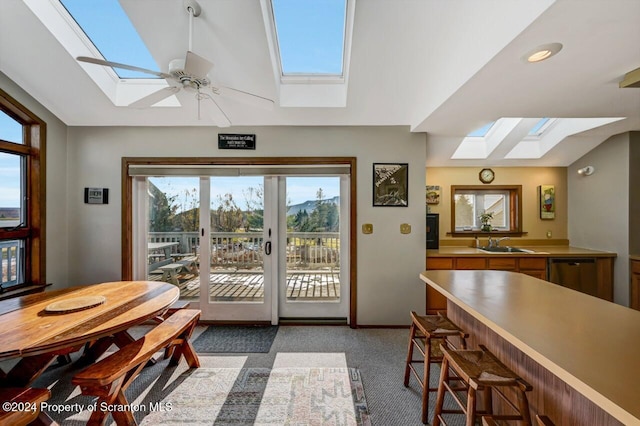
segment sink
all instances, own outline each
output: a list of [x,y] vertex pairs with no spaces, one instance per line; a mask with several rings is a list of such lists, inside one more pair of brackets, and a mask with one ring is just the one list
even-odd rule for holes
[[506,246],[490,247],[480,247],[479,250],[488,253],[536,253],[531,250],[513,247]]

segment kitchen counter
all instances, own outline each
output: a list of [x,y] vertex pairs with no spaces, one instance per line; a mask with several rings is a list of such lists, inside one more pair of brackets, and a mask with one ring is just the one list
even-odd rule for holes
[[[545,257],[617,257],[616,253],[569,246],[529,246],[503,242],[501,246],[509,246],[521,248],[533,251],[535,253],[518,253],[510,252],[488,253],[472,247],[452,246],[442,246],[438,249],[427,249],[427,257],[478,257],[497,256],[501,257],[508,256]],[[640,256],[637,257],[640,261]]]
[[506,364],[534,386],[528,397],[534,414],[548,414],[556,424],[615,424],[640,425],[640,363],[640,312],[586,295],[522,274],[505,271],[472,271],[439,270],[422,272],[419,278],[447,298],[449,317],[471,335],[471,345],[484,344]]

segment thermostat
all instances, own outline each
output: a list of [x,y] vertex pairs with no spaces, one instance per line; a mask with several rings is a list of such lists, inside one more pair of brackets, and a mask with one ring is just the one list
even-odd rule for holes
[[87,204],[108,204],[108,188],[84,188],[84,202]]

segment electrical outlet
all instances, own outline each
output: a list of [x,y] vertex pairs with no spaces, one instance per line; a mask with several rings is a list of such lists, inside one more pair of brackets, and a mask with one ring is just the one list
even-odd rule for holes
[[363,234],[372,234],[373,232],[373,225],[371,224],[363,224],[362,226],[362,230]]
[[403,234],[407,234],[411,233],[411,225],[409,224],[404,223],[400,225],[400,232]]
[[546,234],[547,239],[548,238],[552,238],[552,231],[550,230],[548,230]]

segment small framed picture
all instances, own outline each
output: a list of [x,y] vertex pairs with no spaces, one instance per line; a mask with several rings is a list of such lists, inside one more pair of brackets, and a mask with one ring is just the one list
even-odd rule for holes
[[373,163],[373,206],[398,207],[408,207],[408,163]]
[[426,186],[426,204],[439,204],[440,198],[440,186]]
[[555,189],[554,185],[539,185],[540,215],[540,219],[555,219]]

